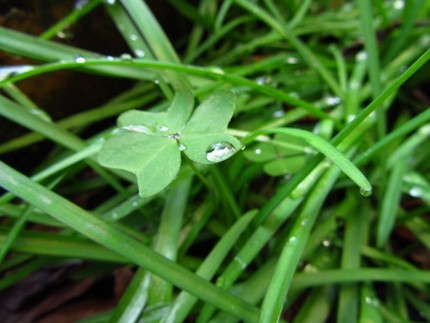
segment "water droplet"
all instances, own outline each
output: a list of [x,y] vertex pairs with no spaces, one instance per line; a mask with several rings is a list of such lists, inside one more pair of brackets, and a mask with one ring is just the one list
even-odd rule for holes
[[164,132],[168,131],[168,127],[164,125],[160,125],[158,129],[159,131]]
[[418,198],[422,196],[422,189],[419,187],[412,187],[409,191],[409,195],[413,197]]
[[154,84],[158,85],[159,83],[159,79],[154,79],[153,83],[154,81]]
[[360,194],[365,197],[367,197],[371,195],[372,195],[372,190],[370,189],[371,190],[366,190],[362,188],[360,188]]
[[17,66],[12,66],[0,67],[0,81],[4,80],[9,77],[26,72],[27,72],[33,69],[34,68],[30,65],[15,65]]
[[363,51],[359,52],[356,56],[356,60],[359,61],[364,61],[368,59],[368,57],[367,52]]
[[178,133],[176,133],[168,137],[169,139],[178,140],[180,139],[180,134]]
[[314,273],[318,272],[318,268],[311,264],[306,264],[306,265],[303,270],[304,272],[309,273]]
[[334,96],[330,96],[326,98],[325,97],[325,102],[330,106],[338,105],[341,101],[339,97]]
[[135,34],[131,34],[130,36],[130,40],[133,41],[137,41],[138,40],[138,36]]
[[110,61],[113,61],[114,59],[114,57],[109,55],[105,57],[107,58],[106,59]]
[[365,302],[368,304],[376,307],[379,306],[379,301],[377,299],[367,296],[365,298]]
[[134,52],[136,56],[137,57],[141,58],[145,56],[145,52],[143,50],[139,49],[135,49]]
[[213,144],[209,146],[206,152],[206,157],[209,162],[216,163],[223,161],[227,159],[236,153],[236,150],[230,143],[226,142],[219,142]]
[[139,203],[137,201],[133,201],[132,203],[132,207],[135,208],[139,206]]
[[307,220],[303,220],[301,223],[301,226],[306,226],[308,221]]
[[207,69],[211,72],[216,74],[223,75],[225,74],[224,69],[223,71],[220,67],[216,67],[216,66],[214,67],[210,67]]
[[258,78],[254,81],[258,84],[261,85],[269,84],[272,80],[270,76],[263,76]]
[[82,9],[88,2],[88,0],[76,0],[74,6],[75,9],[78,10]]
[[259,155],[263,152],[262,151],[260,148],[256,148],[258,149],[255,149],[254,153],[257,155]]
[[153,133],[150,129],[145,126],[141,125],[128,125],[121,128],[127,131],[141,133],[151,134]]
[[394,9],[398,10],[402,10],[404,8],[405,4],[404,0],[397,0],[395,1],[394,1],[393,5]]
[[110,5],[114,5],[116,1],[117,0],[106,0],[106,3]]
[[356,117],[356,115],[352,114],[346,116],[348,117],[346,118],[348,123],[352,122]]
[[326,239],[322,241],[322,245],[325,247],[330,247],[331,245],[331,241],[327,239]]
[[289,64],[297,64],[299,61],[297,57],[295,57],[291,56],[290,58],[289,56],[286,60],[286,63]]
[[185,151],[186,150],[186,146],[182,144],[179,144],[178,149],[181,151]]
[[297,239],[295,236],[291,236],[293,237],[290,237],[289,242],[290,243],[295,243]]
[[74,33],[68,28],[64,28],[66,29],[61,30],[56,33],[56,36],[61,39],[72,39],[74,37]]
[[278,118],[282,117],[285,113],[285,111],[281,109],[279,110],[278,110],[273,113],[273,117]]
[[82,56],[80,54],[76,54],[78,55],[75,55],[74,60],[77,63],[85,63],[86,61],[86,59]]
[[125,61],[130,61],[132,60],[132,56],[131,55],[127,53],[124,53],[120,55],[120,58]]

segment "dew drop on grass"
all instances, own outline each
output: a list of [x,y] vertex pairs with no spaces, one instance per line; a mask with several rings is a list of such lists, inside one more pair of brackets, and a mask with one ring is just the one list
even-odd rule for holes
[[213,73],[221,75],[224,75],[225,74],[224,70],[219,67],[215,66],[214,67],[210,67],[207,69]]
[[114,5],[116,1],[117,0],[106,0],[106,3],[110,5]]
[[186,150],[186,146],[182,144],[178,144],[180,145],[178,147],[179,151],[185,151]]
[[137,41],[138,40],[138,36],[135,34],[130,34],[130,36],[129,36],[131,41]]
[[275,118],[279,118],[285,115],[285,111],[283,109],[279,109],[281,110],[278,110],[273,113],[273,117]]
[[75,55],[74,60],[77,63],[85,63],[86,61],[86,59],[82,56],[80,54],[76,54],[78,55]]
[[27,72],[33,69],[34,68],[30,65],[18,65],[14,66],[0,67],[0,81],[7,79],[9,77],[26,72]]
[[69,29],[67,28],[62,30],[61,30],[56,33],[56,36],[61,39],[72,39],[74,37],[74,33]]
[[132,56],[131,55],[127,53],[124,53],[120,55],[120,58],[125,61],[130,61],[132,60]]
[[372,195],[372,190],[370,189],[371,190],[366,190],[362,188],[360,190],[360,194],[365,197],[370,197],[368,196]]
[[230,143],[226,142],[218,142],[213,144],[212,144],[207,148],[206,153],[206,157],[209,162],[216,163],[221,162],[227,159],[236,153],[236,150]]
[[141,58],[145,56],[145,52],[143,50],[139,49],[135,49],[134,52],[136,57],[137,57]]
[[287,58],[286,61],[287,64],[297,64],[298,62],[298,58],[291,56]]
[[258,149],[255,149],[254,153],[257,155],[259,155],[263,152],[262,151],[260,148],[256,148]]
[[168,127],[164,125],[160,125],[158,129],[159,131],[164,132],[168,131]]
[[326,104],[330,105],[328,106],[333,106],[338,105],[341,101],[339,97],[334,96],[330,96],[325,99]]
[[409,195],[413,197],[417,198],[421,197],[422,193],[422,189],[419,187],[412,187],[409,191]]
[[402,10],[404,8],[405,4],[404,0],[395,0],[393,4],[394,9],[398,10]]
[[330,247],[331,245],[331,241],[327,239],[326,239],[322,241],[322,245],[325,247]]

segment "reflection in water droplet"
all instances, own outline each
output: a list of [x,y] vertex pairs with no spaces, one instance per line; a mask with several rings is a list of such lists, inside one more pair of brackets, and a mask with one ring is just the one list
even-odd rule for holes
[[134,52],[136,56],[137,57],[141,58],[145,56],[145,52],[143,50],[139,49],[135,49]]
[[371,195],[372,195],[372,190],[370,189],[371,190],[366,190],[361,188],[360,190],[360,194],[365,197],[367,197]]
[[254,149],[256,150],[254,151],[256,155],[260,155],[262,152],[262,151],[260,148],[256,148],[258,149]]
[[410,196],[418,198],[422,196],[422,189],[419,187],[412,187],[409,191]]
[[110,5],[114,5],[116,1],[117,0],[106,0],[106,3]]
[[31,70],[34,68],[30,65],[15,65],[17,66],[12,66],[0,67],[0,81],[4,80],[9,77],[26,72]]
[[85,63],[86,59],[82,56],[79,54],[77,54],[76,56],[75,54],[74,61],[77,63]]
[[162,132],[164,132],[168,131],[168,127],[164,125],[160,125],[162,126],[159,126],[158,130]]
[[292,236],[289,240],[290,243],[295,243],[297,239],[295,236]]
[[186,146],[182,144],[179,144],[178,150],[179,149],[181,151],[185,151],[186,150]]
[[135,34],[131,34],[130,36],[130,40],[133,41],[137,41],[138,40],[138,36]]
[[223,161],[227,159],[236,153],[236,150],[230,143],[226,142],[220,142],[212,144],[208,147],[206,153],[206,157],[209,162],[216,163]]

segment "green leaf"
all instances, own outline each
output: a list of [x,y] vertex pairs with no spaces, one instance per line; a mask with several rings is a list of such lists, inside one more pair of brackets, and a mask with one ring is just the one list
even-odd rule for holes
[[146,197],[156,194],[166,187],[176,176],[180,167],[180,153],[176,141],[163,137],[149,136],[142,133],[134,132],[128,132],[119,134],[110,138],[104,145],[100,151],[98,159],[101,165],[107,167],[125,170],[133,173],[137,176],[137,180],[139,188],[139,196]]
[[187,156],[187,157],[196,162],[204,164],[211,164],[223,161],[227,159],[237,152],[243,145],[234,137],[226,132],[218,132],[216,133],[207,133],[185,134],[181,135],[180,141],[184,148],[184,152]]
[[228,124],[232,118],[235,107],[236,96],[231,91],[221,90],[215,92],[206,98],[196,109],[187,124],[183,132],[184,133],[213,133],[227,129]]
[[168,128],[175,132],[179,132],[183,127],[189,118],[192,112],[194,104],[194,98],[192,94],[189,90],[177,91],[170,106],[167,111],[168,117],[167,124]]

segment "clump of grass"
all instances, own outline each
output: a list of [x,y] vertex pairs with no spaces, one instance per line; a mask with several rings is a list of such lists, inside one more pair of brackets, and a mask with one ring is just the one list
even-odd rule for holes
[[[10,165],[0,162],[0,184],[7,192],[0,197],[0,213],[3,218],[1,248],[2,289],[6,289],[49,263],[62,264],[73,258],[96,262],[101,273],[106,262],[135,269],[134,277],[115,309],[85,321],[144,322],[220,321],[273,322],[284,320],[299,322],[321,322],[333,319],[340,322],[430,321],[428,263],[419,263],[409,254],[419,254],[430,247],[428,215],[430,200],[428,141],[430,116],[425,88],[429,81],[425,68],[430,57],[428,14],[429,8],[425,1],[338,1],[304,2],[200,1],[196,6],[175,0],[169,2],[194,25],[185,38],[171,41],[145,3],[137,0],[108,1],[90,0],[38,37],[0,27],[0,45],[3,51],[37,60],[40,64],[3,68],[0,115],[29,130],[27,135],[0,144],[0,153],[24,150],[43,139],[53,142],[57,148],[37,167],[36,173],[24,175]],[[135,86],[101,106],[55,122],[18,87],[21,80],[63,69],[135,80]],[[132,116],[144,119],[146,130],[158,140],[161,120],[182,126],[189,117],[188,95],[207,106],[190,119],[195,149],[188,154],[175,152],[144,168],[153,153],[141,157],[132,144],[115,148],[127,167],[103,168],[96,158],[108,141],[119,133],[109,121],[101,132],[83,140],[82,130],[133,109],[146,111]],[[102,56],[84,49],[67,46],[50,39],[98,6],[103,5],[131,50],[120,57]],[[216,146],[229,154],[218,163],[198,162],[212,126],[235,145]],[[69,192],[90,196],[104,191],[104,197],[96,206],[80,207],[71,201]],[[181,153],[182,163],[165,184],[157,186],[165,168]],[[28,222],[56,228],[58,234],[39,233],[27,228]],[[230,110],[232,92],[236,98],[233,117],[226,131]],[[219,92],[221,105],[203,100]],[[179,132],[165,137],[181,144]],[[81,172],[90,172],[95,180],[77,177]],[[402,238],[401,231],[406,229],[413,243]],[[242,141],[246,149],[240,150],[234,136]],[[142,186],[149,185],[151,194],[142,193]],[[131,135],[137,143],[150,141]],[[151,152],[161,153],[156,146]]]

